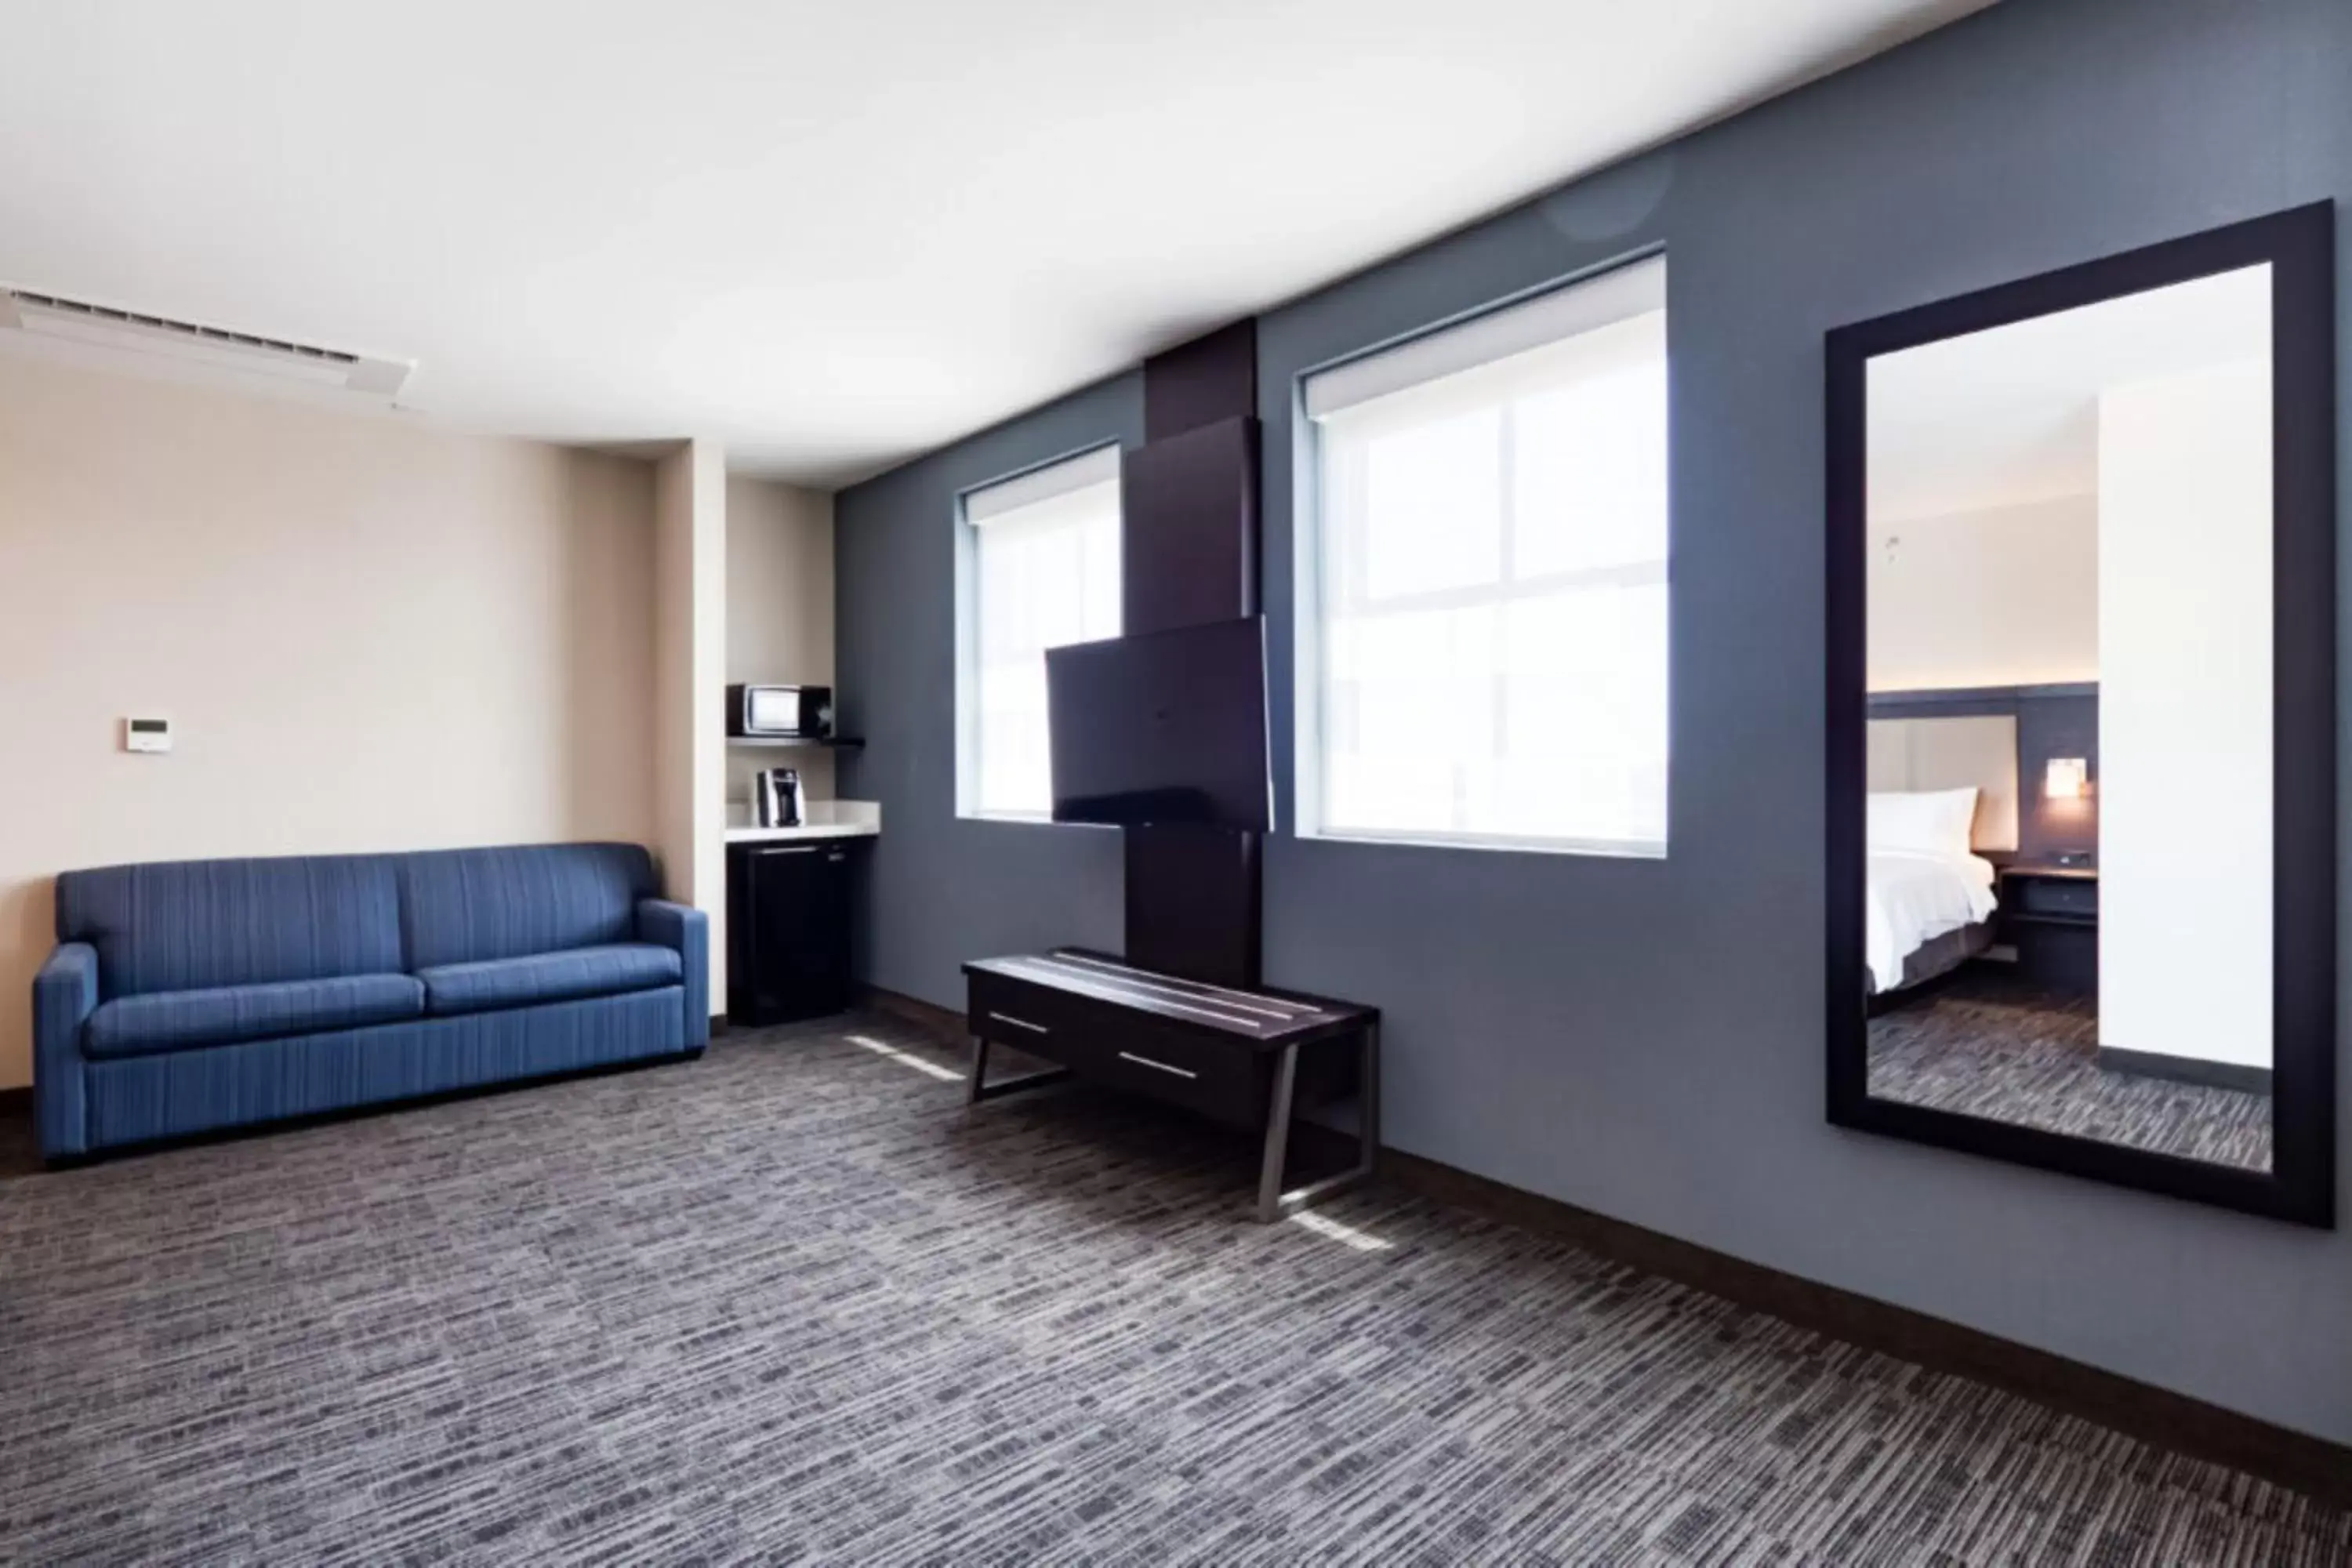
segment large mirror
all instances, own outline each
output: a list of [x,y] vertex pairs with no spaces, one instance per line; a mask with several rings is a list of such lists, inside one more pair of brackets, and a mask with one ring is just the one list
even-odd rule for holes
[[2332,210],[2321,205],[2237,226],[1841,330],[1830,337],[1830,1114],[1835,1121],[2321,1225],[2333,1223],[2334,856]]

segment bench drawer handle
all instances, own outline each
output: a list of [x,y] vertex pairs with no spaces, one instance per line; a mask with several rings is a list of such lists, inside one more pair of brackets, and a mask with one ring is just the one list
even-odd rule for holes
[[1180,1068],[1145,1057],[1121,1050],[1118,1055],[1122,1059],[1188,1079],[1196,1079],[1200,1075],[1196,1072]]
[[1043,1035],[1052,1032],[1047,1026],[1001,1013],[992,1011],[987,1015],[991,1019]]

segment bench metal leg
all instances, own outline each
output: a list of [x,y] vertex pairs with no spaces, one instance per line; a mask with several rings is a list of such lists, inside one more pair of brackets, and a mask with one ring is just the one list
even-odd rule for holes
[[1075,1076],[1071,1069],[1065,1068],[1044,1069],[1019,1075],[992,1084],[985,1081],[990,1040],[980,1035],[971,1037],[971,1052],[967,1088],[967,1106],[983,1101],[1068,1080]]
[[1374,1173],[1380,1125],[1379,1045],[1377,1023],[1366,1026],[1359,1035],[1359,1159],[1352,1168],[1286,1193],[1283,1185],[1294,1103],[1298,1046],[1284,1047],[1277,1058],[1261,1165],[1255,1218],[1267,1224],[1364,1183]]

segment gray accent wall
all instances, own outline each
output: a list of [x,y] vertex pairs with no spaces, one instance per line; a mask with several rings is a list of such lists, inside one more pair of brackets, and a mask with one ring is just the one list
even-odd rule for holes
[[[1823,1119],[1822,333],[1834,325],[2326,196],[2352,207],[2352,6],[2342,0],[2011,0],[1938,33],[1273,311],[1260,321],[1265,547],[1279,818],[1292,821],[1296,379],[1303,371],[1524,289],[1663,245],[1669,258],[1674,489],[1673,769],[1669,858],[1626,860],[1273,838],[1265,862],[1265,971],[1270,982],[1372,1002],[1388,1011],[1385,1140],[1394,1146],[1782,1269],[1930,1313],[2339,1441],[2352,1442],[2352,1239],[1832,1128]],[[871,738],[843,785],[887,807],[866,910],[865,976],[876,984],[960,1006],[962,958],[1066,941],[1117,944],[1120,857],[1106,835],[953,821],[953,494],[959,489],[1096,439],[1140,437],[1139,380],[1130,376],[1080,394],[844,493],[838,503],[840,680],[851,726]]]
[[959,818],[956,814],[959,579],[967,559],[959,498],[978,486],[1114,439],[1131,447],[1144,441],[1140,370],[1081,392],[840,493],[835,502],[836,721],[839,732],[866,738],[865,749],[838,753],[841,795],[883,803],[882,830],[856,879],[855,952],[865,982],[961,1009],[962,961],[1062,945],[1121,948],[1123,846],[1118,829]]

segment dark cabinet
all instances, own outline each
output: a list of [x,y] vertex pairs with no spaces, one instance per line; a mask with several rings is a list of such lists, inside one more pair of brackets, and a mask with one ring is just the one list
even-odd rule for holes
[[2065,993],[2095,995],[2098,985],[2098,921],[2099,886],[2095,868],[2013,864],[2000,873],[1999,895],[2004,936],[2017,950],[2020,974],[2031,983]]
[[751,842],[729,846],[729,1022],[735,1026],[763,1026],[845,1012],[851,1000],[849,846],[845,840],[821,840],[808,843]]

